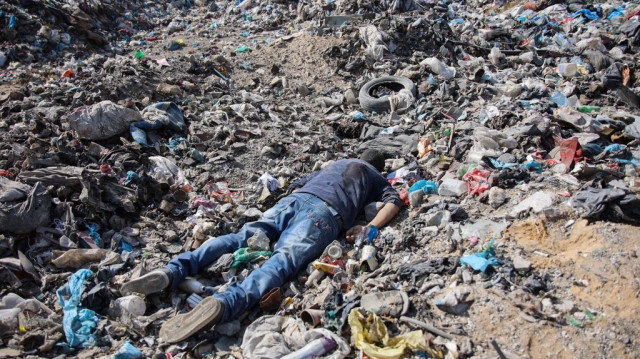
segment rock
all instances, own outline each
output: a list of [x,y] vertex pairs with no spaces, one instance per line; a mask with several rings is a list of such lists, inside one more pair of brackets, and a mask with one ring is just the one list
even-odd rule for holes
[[300,95],[305,97],[310,95],[311,93],[311,91],[307,86],[303,85],[299,85],[297,88],[297,90]]
[[409,200],[411,207],[418,207],[423,203],[424,197],[425,196],[423,191],[421,190],[416,190],[418,191],[414,191],[409,194]]
[[272,87],[278,87],[282,86],[283,82],[283,81],[282,77],[275,77],[270,81],[269,86]]
[[488,202],[493,208],[497,208],[501,206],[506,200],[505,190],[499,187],[491,187],[488,193]]
[[553,205],[555,195],[551,192],[539,191],[529,196],[514,207],[510,213],[512,216],[516,217],[520,214],[529,210],[531,210],[535,213],[541,213],[544,209]]
[[182,91],[179,86],[165,83],[161,84],[159,84],[156,88],[156,92],[161,94],[168,95],[177,95],[181,94]]
[[508,153],[504,153],[506,154],[503,154],[497,158],[498,161],[504,163],[516,163],[517,161],[516,157],[512,154]]
[[427,226],[434,226],[438,228],[438,229],[442,229],[449,223],[451,219],[451,215],[449,211],[445,210],[441,211],[439,211],[432,214],[427,217],[426,222]]
[[518,271],[522,271],[526,272],[530,270],[531,268],[531,263],[522,257],[521,256],[517,256],[513,258],[513,265],[515,270]]
[[462,277],[463,283],[467,284],[471,284],[473,282],[473,278],[471,273],[467,270],[464,270],[462,273]]
[[574,302],[569,300],[561,300],[560,302],[553,305],[554,309],[559,312],[564,313],[572,313],[574,312],[576,308]]
[[442,196],[450,196],[459,197],[467,192],[467,186],[466,182],[460,180],[454,179],[445,179],[440,185],[438,190],[438,194]]
[[358,104],[359,102],[357,95],[352,89],[347,89],[349,90],[346,90],[344,95],[345,99],[348,104]]

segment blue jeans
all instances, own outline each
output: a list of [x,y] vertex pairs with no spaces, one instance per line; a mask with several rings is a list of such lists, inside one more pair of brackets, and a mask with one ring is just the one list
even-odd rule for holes
[[231,284],[225,292],[213,295],[224,303],[225,309],[222,322],[226,322],[237,318],[245,311],[257,303],[271,288],[280,287],[295,276],[307,264],[321,255],[324,250],[337,236],[340,230],[338,221],[326,203],[317,197],[304,193],[294,193],[282,199],[273,207],[264,213],[258,221],[246,223],[238,232],[210,239],[194,251],[182,253],[167,264],[173,275],[172,285],[174,289],[186,276],[193,276],[201,269],[216,261],[222,254],[231,253],[243,247],[247,247],[247,240],[258,230],[263,231],[271,241],[278,241],[272,256],[259,268],[252,271],[243,281]]

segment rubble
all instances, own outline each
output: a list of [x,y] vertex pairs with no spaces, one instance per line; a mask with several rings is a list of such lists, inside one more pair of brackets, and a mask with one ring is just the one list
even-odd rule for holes
[[[72,0],[1,2],[0,118],[0,279],[0,357],[157,357],[274,358],[322,355],[327,358],[368,357],[484,358],[489,357],[632,357],[640,351],[638,228],[640,217],[640,74],[637,67],[640,42],[640,2],[467,1],[321,1],[259,2]],[[347,242],[343,233],[320,256],[283,287],[273,289],[237,320],[187,333],[160,332],[161,325],[257,269],[274,248],[266,234],[259,231],[242,250],[223,256],[197,275],[162,293],[144,296],[126,290],[123,284],[159,268],[175,256],[255,220],[291,191],[290,183],[339,159],[355,157],[368,149],[377,149],[388,157],[384,174],[405,203],[397,218],[358,248]],[[381,204],[371,203],[357,224],[365,224],[380,210]]]

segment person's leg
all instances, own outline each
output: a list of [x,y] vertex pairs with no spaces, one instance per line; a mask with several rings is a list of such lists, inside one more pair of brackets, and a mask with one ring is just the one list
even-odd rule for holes
[[272,256],[259,268],[254,270],[244,281],[230,285],[224,293],[213,295],[224,303],[225,310],[221,322],[225,322],[236,318],[249,308],[257,303],[263,295],[273,288],[282,286],[285,282],[291,279],[307,264],[312,260],[320,256],[326,247],[337,237],[339,230],[338,223],[323,201],[314,196],[302,193],[299,198],[304,198],[303,203],[298,203],[290,209],[296,214],[282,233]]
[[204,243],[198,248],[193,251],[183,253],[172,259],[166,266],[172,273],[172,287],[174,288],[188,276],[192,276],[196,274],[203,268],[214,262],[222,255],[226,253],[232,253],[241,248],[247,246],[247,240],[259,230],[265,233],[271,241],[276,240],[285,228],[288,221],[293,217],[294,213],[291,209],[295,202],[295,198],[291,196],[282,199],[273,207],[265,212],[258,221],[246,223],[238,232],[217,237],[211,238]]

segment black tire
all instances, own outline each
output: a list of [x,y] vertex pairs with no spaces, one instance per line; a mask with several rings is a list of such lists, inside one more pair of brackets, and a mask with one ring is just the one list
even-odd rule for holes
[[389,96],[384,96],[379,98],[373,97],[372,93],[375,88],[381,85],[383,85],[397,92],[405,88],[411,92],[415,98],[416,94],[416,88],[413,82],[408,78],[393,76],[385,76],[370,81],[363,85],[359,92],[359,98],[360,106],[365,110],[373,112],[381,113],[390,111]]

